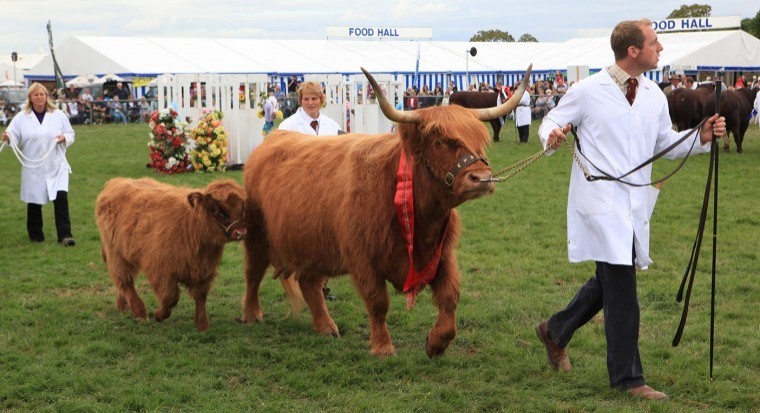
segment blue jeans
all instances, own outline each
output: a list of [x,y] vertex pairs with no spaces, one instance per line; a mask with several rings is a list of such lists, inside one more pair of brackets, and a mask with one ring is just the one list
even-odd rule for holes
[[112,118],[113,116],[114,123],[127,123],[127,119],[125,115],[121,112],[112,110],[111,112]]

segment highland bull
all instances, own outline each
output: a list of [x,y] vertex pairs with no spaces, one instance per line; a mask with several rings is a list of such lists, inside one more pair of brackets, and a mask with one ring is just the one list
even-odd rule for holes
[[242,187],[230,179],[213,182],[203,191],[170,186],[148,178],[137,179],[115,178],[108,181],[97,199],[95,215],[102,242],[102,257],[107,264],[109,273],[118,292],[117,307],[121,312],[129,307],[136,318],[147,319],[146,307],[135,289],[134,280],[140,270],[144,271],[159,302],[159,307],[154,313],[155,320],[160,322],[169,317],[180,296],[179,283],[184,284],[195,301],[195,326],[200,331],[206,330],[209,324],[206,308],[207,295],[216,277],[225,242],[242,239],[246,233],[244,214],[245,194]]
[[[327,311],[321,287],[327,277],[349,274],[365,304],[370,323],[370,351],[378,356],[396,353],[385,321],[390,302],[386,283],[407,294],[407,305],[413,305],[416,294],[429,284],[439,316],[427,336],[426,351],[429,357],[442,355],[456,334],[455,314],[460,294],[460,275],[454,251],[460,234],[460,219],[454,207],[493,192],[492,171],[484,157],[490,136],[482,122],[510,113],[524,92],[531,68],[511,100],[496,108],[475,110],[456,106],[439,106],[404,112],[395,110],[382,94],[377,95],[385,117],[397,123],[396,133],[376,135],[355,134],[316,138],[289,131],[274,131],[247,159],[244,174],[244,186],[248,196],[245,281],[246,291],[243,301],[242,321],[262,320],[259,287],[266,270],[271,264],[295,273],[304,299],[310,310],[315,331],[320,334],[339,336],[339,330]],[[381,89],[370,74],[364,71],[375,91]]]

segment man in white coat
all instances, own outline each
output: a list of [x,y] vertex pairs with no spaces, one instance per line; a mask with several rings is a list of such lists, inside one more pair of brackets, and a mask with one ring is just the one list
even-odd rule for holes
[[65,246],[76,245],[71,233],[67,193],[71,169],[65,157],[66,148],[74,143],[75,135],[67,116],[50,101],[47,89],[39,83],[34,83],[29,90],[25,108],[14,118],[2,136],[3,141],[19,148],[24,162],[21,173],[21,200],[27,204],[27,228],[30,239],[35,242],[43,242],[44,238],[41,206],[53,200],[58,242]]
[[[649,216],[651,209],[650,187],[635,187],[608,180],[587,181],[580,167],[574,162],[571,173],[567,211],[568,254],[570,262],[596,261],[596,273],[577,293],[568,306],[537,326],[536,331],[547,352],[549,363],[556,370],[570,371],[571,367],[565,349],[576,331],[603,309],[607,347],[607,367],[611,387],[643,399],[666,399],[666,395],[646,385],[639,355],[638,342],[640,314],[636,289],[636,267],[644,267],[652,263],[649,254]],[[686,133],[672,130],[665,96],[656,84],[642,74],[657,67],[662,48],[649,20],[619,22],[611,36],[611,44],[615,57],[615,63],[571,87],[557,106],[545,117],[539,130],[539,137],[549,154],[563,143],[572,125],[576,127],[583,155],[578,157],[591,174],[601,174],[591,163],[612,176],[619,176],[640,164],[676,141]],[[685,157],[693,144],[692,153],[709,152],[712,135],[721,136],[725,133],[725,119],[716,115],[706,121],[699,132],[700,144],[688,139],[665,156],[670,158]],[[628,176],[626,181],[640,184],[651,182],[651,164]]]

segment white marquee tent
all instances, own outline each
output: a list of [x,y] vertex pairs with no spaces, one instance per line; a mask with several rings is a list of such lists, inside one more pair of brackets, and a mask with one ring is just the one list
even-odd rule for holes
[[[519,81],[529,64],[533,64],[533,81],[572,67],[586,67],[594,73],[614,61],[607,37],[574,39],[557,43],[398,41],[218,39],[195,39],[128,37],[73,37],[56,49],[59,66],[67,80],[82,74],[102,76],[107,73],[127,79],[159,77],[156,81],[159,107],[172,106],[184,117],[196,118],[204,110],[216,109],[225,111],[224,123],[230,132],[230,163],[241,163],[262,140],[263,121],[257,115],[262,99],[259,94],[275,82],[283,85],[287,76],[296,76],[300,79],[322,81],[328,94],[326,113],[345,128],[355,132],[377,133],[392,128],[376,104],[366,98],[362,66],[374,74],[391,100],[411,84],[425,84],[432,89],[437,82],[445,86],[452,80],[461,91],[470,83],[483,81],[494,85],[498,79],[510,85]],[[664,48],[659,61],[661,67],[646,74],[658,82],[665,66],[691,74],[701,72],[727,71],[760,72],[760,40],[740,30],[709,32],[669,33],[659,35]],[[26,82],[54,80],[52,60],[49,56],[25,73]],[[199,101],[191,93],[205,89]],[[475,57],[467,53],[473,46],[478,49]]]
[[[146,37],[73,37],[55,49],[59,65],[66,79],[80,75],[113,73],[126,78],[153,77],[166,73],[266,74],[272,77],[311,74],[359,74],[361,66],[373,73],[393,74],[404,77],[407,85],[412,83],[415,73],[419,73],[421,81],[431,86],[453,80],[461,90],[465,83],[465,74],[469,74],[472,81],[487,81],[494,84],[497,77],[503,77],[508,84],[516,82],[527,66],[532,62],[535,78],[542,78],[556,70],[566,70],[568,66],[588,66],[592,73],[611,63],[613,59],[608,37],[580,38],[557,43],[404,41],[223,39],[154,38]],[[753,72],[760,71],[760,40],[740,30],[658,34],[665,50],[661,53],[660,66],[688,72],[723,70]],[[48,56],[23,74],[28,81],[53,79],[52,59]],[[466,51],[475,45],[478,55],[470,57]],[[650,72],[649,76],[659,81],[660,70]]]

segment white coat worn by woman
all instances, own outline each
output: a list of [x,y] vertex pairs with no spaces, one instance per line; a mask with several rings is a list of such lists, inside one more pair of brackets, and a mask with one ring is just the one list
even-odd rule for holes
[[524,93],[515,110],[515,117],[520,143],[528,143],[529,129],[531,122],[530,93]]
[[30,239],[35,242],[43,242],[44,238],[41,206],[50,201],[54,202],[56,226],[59,244],[72,247],[75,243],[72,235],[68,207],[68,196],[69,176],[71,169],[65,155],[67,147],[74,143],[75,135],[67,116],[50,102],[47,88],[35,82],[30,88],[24,110],[14,117],[7,129],[3,134],[3,141],[17,147],[23,156],[20,199],[27,204],[27,228]]

